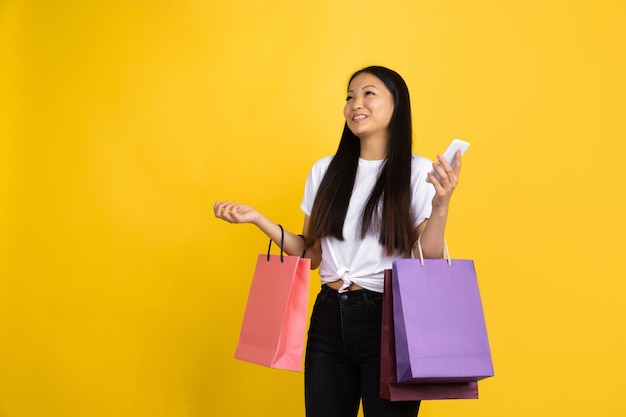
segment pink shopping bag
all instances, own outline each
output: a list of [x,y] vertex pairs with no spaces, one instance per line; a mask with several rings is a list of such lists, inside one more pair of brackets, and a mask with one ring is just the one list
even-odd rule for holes
[[393,310],[392,270],[385,270],[384,281],[384,288],[382,312],[381,353],[381,369],[380,394],[382,398],[393,401],[452,399],[478,399],[478,382],[450,383],[428,384],[413,384],[407,383],[401,384],[397,382],[394,333]]
[[283,246],[281,241],[281,255],[270,255],[271,239],[267,255],[259,255],[251,285],[235,355],[237,359],[273,368],[297,371],[302,371],[304,344],[307,318],[310,259],[293,256],[283,256]]

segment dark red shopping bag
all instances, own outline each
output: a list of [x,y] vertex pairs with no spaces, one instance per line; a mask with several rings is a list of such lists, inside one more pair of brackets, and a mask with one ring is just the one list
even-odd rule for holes
[[385,270],[382,315],[381,358],[381,372],[380,393],[381,397],[393,401],[452,399],[478,399],[478,382],[425,384],[397,383],[393,311],[392,270]]

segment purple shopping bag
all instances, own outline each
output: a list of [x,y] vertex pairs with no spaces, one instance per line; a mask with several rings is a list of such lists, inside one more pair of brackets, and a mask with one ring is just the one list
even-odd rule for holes
[[399,259],[393,262],[393,300],[397,380],[401,383],[467,382],[480,380],[494,375],[490,350],[480,295],[473,260],[453,260],[447,259]]
[[429,384],[423,383],[397,383],[393,314],[392,270],[386,269],[384,273],[384,288],[382,310],[381,345],[380,395],[382,398],[393,401],[431,400],[442,399],[478,399],[478,382],[442,383]]

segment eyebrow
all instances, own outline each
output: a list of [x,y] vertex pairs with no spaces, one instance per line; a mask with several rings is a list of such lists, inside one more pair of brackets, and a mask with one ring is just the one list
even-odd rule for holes
[[[361,88],[361,90],[363,90],[369,87],[371,87],[377,89],[374,85],[367,85]],[[353,90],[348,90],[348,92],[353,92]]]

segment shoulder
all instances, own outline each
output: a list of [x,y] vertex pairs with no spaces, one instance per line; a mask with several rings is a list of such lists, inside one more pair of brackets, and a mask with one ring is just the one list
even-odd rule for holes
[[434,187],[427,180],[428,176],[427,175],[433,168],[431,159],[416,155],[412,155],[411,178],[411,183],[414,191],[414,195],[425,193],[427,194],[434,190]]
[[333,158],[333,156],[328,156],[320,159],[316,161],[313,165],[311,169],[311,175],[316,176],[323,176],[331,162]]
[[432,163],[433,163],[430,159],[417,155],[412,155],[411,167],[412,173],[413,178],[414,176],[422,174],[424,177],[432,168]]
[[327,156],[316,161],[313,165],[308,175],[306,183],[308,188],[313,187],[315,190],[319,186],[333,158],[332,156]]
[[333,158],[333,156],[327,156],[318,160],[313,164],[313,168],[324,168],[328,167]]

